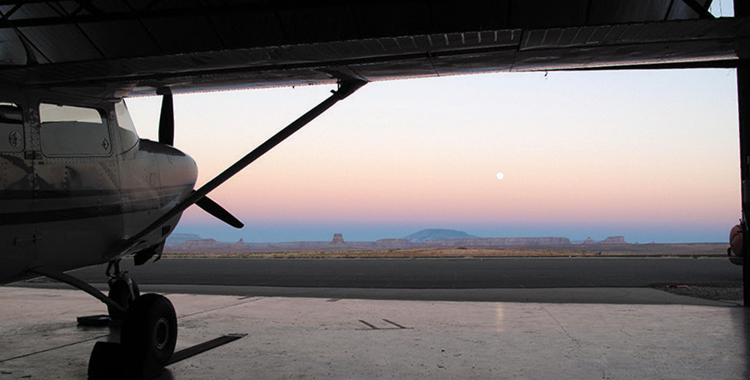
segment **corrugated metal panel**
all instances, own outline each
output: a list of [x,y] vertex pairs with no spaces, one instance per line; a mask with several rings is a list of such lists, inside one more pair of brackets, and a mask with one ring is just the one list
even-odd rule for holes
[[629,29],[631,25],[613,25],[610,29],[601,43],[605,45],[622,42],[622,37]]
[[430,13],[430,9],[427,2],[421,1],[407,1],[399,2],[397,6],[383,2],[361,2],[352,6],[352,12],[361,37],[392,36],[418,34],[425,34],[431,32]]
[[510,9],[511,0],[490,0],[466,2],[444,1],[435,0],[431,2],[431,9],[430,18],[432,30],[429,32],[441,31],[448,32],[460,30],[493,30],[507,22]]
[[15,31],[7,29],[5,30],[0,30],[0,65],[19,65],[26,64],[27,58],[23,47]]
[[285,32],[281,25],[279,20],[275,13],[270,11],[266,11],[247,14],[236,13],[234,14],[211,14],[209,18],[215,29],[228,48],[254,47],[274,45],[282,41],[286,40]]
[[52,17],[58,17],[61,15],[53,9],[49,4],[41,3],[30,3],[24,5],[17,9],[9,19],[12,20],[17,20],[30,19]]
[[584,45],[593,44],[597,43],[593,39],[593,37],[596,32],[598,28],[588,26],[586,27],[577,28],[575,33],[575,37],[571,40],[570,45]]
[[222,47],[222,43],[216,32],[207,21],[205,17],[197,16],[187,16],[183,17],[166,17],[158,19],[149,19],[143,20],[143,24],[150,35],[152,35],[162,54],[171,54],[188,52],[193,51],[203,51],[220,50]]
[[122,1],[102,0],[91,0],[91,6],[96,9],[98,9],[106,13],[127,12],[131,9],[128,3]]
[[585,0],[571,1],[529,0],[513,0],[511,8],[510,21],[509,27],[516,28],[532,28],[536,29],[547,28],[554,28],[572,25],[585,25],[586,21],[589,1]]
[[83,24],[80,26],[83,31],[98,47],[103,52],[107,59],[127,57],[130,56],[146,56],[158,54],[161,52],[149,35],[138,21],[128,20],[103,23],[95,23]]
[[355,39],[359,36],[358,29],[351,10],[347,5],[336,5],[324,8],[318,7],[307,7],[303,6],[293,10],[283,9],[277,12],[278,18],[281,22],[289,43],[310,43],[330,39],[331,36],[340,36],[336,39],[343,40]]
[[128,3],[135,9],[151,9],[155,11],[170,10],[189,8],[194,8],[200,6],[203,2],[199,0],[161,0],[157,1],[151,0],[124,0]]
[[20,28],[20,32],[51,62],[63,62],[99,59],[104,57],[88,39],[80,29],[72,25],[52,25],[38,27]]
[[454,56],[438,57],[431,60],[432,65],[441,76],[485,72],[506,72],[511,70],[513,62],[515,59],[515,51],[500,51],[498,52],[476,53],[470,55],[458,57]]
[[594,25],[610,24],[626,22],[638,22],[661,21],[666,19],[668,11],[673,0],[641,0],[637,1],[629,0],[592,0],[589,12],[588,23]]
[[55,2],[55,9],[62,15],[69,15],[75,13],[73,12],[78,12],[83,15],[89,14],[89,13],[86,7],[82,5],[79,1],[73,1],[67,0],[69,1],[59,1]]
[[[672,22],[668,24],[658,23],[652,23],[575,28],[536,30],[526,31],[519,50],[527,50],[547,48],[559,48],[580,45],[604,45],[661,42],[666,41],[688,41],[693,40],[729,38],[740,30],[735,28],[741,25],[734,22],[734,27],[717,28],[715,23]],[[567,35],[575,35],[574,39],[570,40],[563,37]],[[745,26],[740,33],[747,33],[748,26]],[[648,51],[644,46],[643,50]]]

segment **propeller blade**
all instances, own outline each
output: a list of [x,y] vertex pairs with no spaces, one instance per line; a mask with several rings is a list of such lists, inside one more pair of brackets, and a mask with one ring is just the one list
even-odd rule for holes
[[173,98],[171,88],[165,87],[157,90],[157,93],[163,96],[159,126],[159,142],[165,144],[172,146],[174,145],[174,121]]
[[232,215],[221,206],[206,196],[203,197],[194,204],[213,216],[222,221],[233,227],[237,228],[241,228],[245,225]]

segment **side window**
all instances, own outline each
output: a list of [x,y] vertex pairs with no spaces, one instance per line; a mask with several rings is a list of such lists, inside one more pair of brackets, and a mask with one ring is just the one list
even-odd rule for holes
[[40,120],[40,136],[43,155],[54,157],[87,156],[109,156],[112,148],[106,119],[101,111],[94,108],[60,105],[41,103],[39,108]]
[[11,153],[19,153],[24,151],[24,144],[23,113],[21,107],[13,103],[0,102],[0,152]]
[[121,101],[115,104],[115,108],[118,125],[117,131],[118,131],[121,142],[123,151],[126,151],[135,146],[138,141],[138,136],[135,127],[127,109],[126,105],[124,101]]

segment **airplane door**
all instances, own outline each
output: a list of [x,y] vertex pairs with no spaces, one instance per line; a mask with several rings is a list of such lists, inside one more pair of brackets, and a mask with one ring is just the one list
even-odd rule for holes
[[40,154],[34,167],[35,181],[35,213],[38,217],[35,221],[38,235],[35,242],[36,265],[65,270],[105,262],[122,237],[122,209],[117,157],[114,151],[110,127],[111,104],[84,105],[42,101],[38,104],[38,137]]

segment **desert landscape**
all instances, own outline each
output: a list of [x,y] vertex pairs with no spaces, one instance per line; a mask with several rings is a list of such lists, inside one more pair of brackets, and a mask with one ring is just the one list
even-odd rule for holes
[[565,257],[580,256],[585,257],[608,256],[725,256],[728,243],[628,244],[623,236],[612,236],[598,242],[589,238],[582,242],[572,242],[566,237],[524,237],[478,238],[459,231],[447,230],[424,230],[401,239],[380,239],[372,242],[346,241],[341,233],[334,234],[331,241],[314,242],[246,243],[242,240],[232,243],[200,238],[196,235],[177,235],[168,242],[163,253],[167,257],[177,257],[288,258],[397,258],[464,257]]

